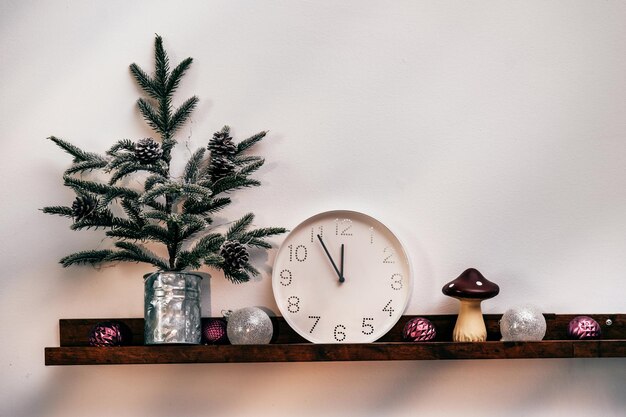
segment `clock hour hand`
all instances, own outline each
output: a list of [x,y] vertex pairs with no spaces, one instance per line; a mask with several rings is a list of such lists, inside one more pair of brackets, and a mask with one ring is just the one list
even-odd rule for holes
[[345,279],[343,276],[343,245],[342,243],[341,262],[342,260],[341,265],[342,271],[339,270],[336,265],[325,244],[322,239],[321,235],[318,234],[317,236],[323,248],[333,267],[339,278],[339,282],[341,283],[345,281]]

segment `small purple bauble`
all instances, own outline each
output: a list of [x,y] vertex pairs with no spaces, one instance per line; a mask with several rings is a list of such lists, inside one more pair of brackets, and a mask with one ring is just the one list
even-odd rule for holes
[[116,346],[129,345],[132,340],[132,333],[128,327],[124,323],[117,321],[107,321],[103,322],[98,322],[90,331],[88,340],[90,346]]
[[209,318],[202,318],[202,343],[207,344],[228,344],[227,331],[227,325],[224,319]]
[[405,325],[402,333],[405,340],[416,342],[425,341],[430,341],[434,339],[436,335],[436,330],[434,325],[427,319],[421,317],[417,317],[409,320]]
[[601,334],[601,328],[598,322],[592,318],[587,316],[577,316],[571,320],[568,326],[567,333],[568,337],[572,339],[577,339],[581,340],[586,339],[595,339],[600,338]]

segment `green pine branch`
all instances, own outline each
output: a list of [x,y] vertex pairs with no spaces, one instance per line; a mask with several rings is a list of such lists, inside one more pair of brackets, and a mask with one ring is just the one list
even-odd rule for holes
[[109,250],[88,250],[75,253],[62,258],[60,262],[64,267],[68,267],[72,265],[82,265],[86,264],[94,266],[102,263],[108,261],[111,256],[115,253],[115,251]]
[[162,270],[168,270],[169,266],[167,262],[159,257],[143,246],[129,242],[122,241],[114,243],[116,247],[123,250],[114,252],[107,256],[106,261],[112,261],[135,262],[139,263],[143,262],[151,264]]
[[250,179],[245,176],[235,175],[232,176],[224,177],[215,182],[212,187],[214,195],[231,192],[242,188],[260,186],[261,184],[258,180]]
[[154,240],[162,243],[167,246],[169,246],[176,243],[176,236],[173,236],[170,229],[154,224],[147,224],[143,226],[142,231],[143,236],[147,239]]
[[243,152],[247,150],[263,139],[267,134],[269,132],[265,131],[262,131],[240,142],[237,146],[237,150],[236,155],[238,155]]
[[151,190],[155,185],[160,184],[164,184],[168,182],[168,178],[164,176],[159,174],[149,176],[145,181],[144,184],[144,190],[147,191]]
[[133,141],[129,139],[122,139],[115,143],[107,152],[108,155],[114,156],[118,156],[118,152],[121,151],[134,152],[135,148],[135,145]]
[[134,63],[130,65],[130,70],[137,83],[142,89],[146,94],[155,99],[159,99],[160,93],[156,87],[155,81],[136,64]]
[[[226,240],[238,240],[247,246],[268,249],[272,246],[265,240],[269,236],[284,232],[284,228],[261,228],[248,231],[255,216],[250,213],[231,224],[227,231],[222,233],[208,233],[215,213],[232,203],[231,198],[217,195],[261,184],[250,176],[264,165],[264,158],[244,153],[265,137],[268,132],[260,132],[238,143],[234,155],[228,154],[217,171],[205,147],[194,152],[187,162],[181,179],[170,175],[171,153],[177,141],[174,135],[188,120],[197,106],[198,98],[194,95],[177,106],[173,105],[174,94],[194,60],[185,58],[170,71],[170,62],[161,37],[157,35],[154,42],[154,72],[150,74],[134,63],[130,65],[130,73],[145,95],[137,100],[138,113],[160,137],[160,151],[128,139],[117,140],[103,156],[83,150],[62,139],[52,136],[48,138],[73,157],[73,162],[63,177],[64,185],[73,189],[78,196],[84,196],[73,206],[61,205],[43,207],[42,212],[74,219],[70,229],[104,228],[106,236],[115,240],[114,249],[82,251],[66,256],[60,262],[65,266],[80,264],[96,265],[107,262],[141,262],[150,264],[160,270],[182,270],[207,266],[222,270],[227,278],[234,282],[244,282],[259,272],[247,262],[241,270],[230,271],[221,254],[221,247]],[[123,179],[141,172],[148,172],[143,181],[143,190],[139,191],[117,184]],[[99,169],[110,176],[106,182],[80,178],[77,174]],[[169,259],[162,259],[141,243],[164,245]],[[153,150],[161,154],[154,163],[145,163]],[[218,179],[214,172],[229,172],[231,163],[235,172]],[[230,127],[224,126],[220,132],[226,139],[230,134]],[[90,204],[95,204],[95,209],[91,210]]]
[[176,91],[183,76],[192,64],[193,59],[189,57],[179,63],[177,67],[173,69],[169,77],[166,88],[166,93],[171,96]]
[[94,153],[86,152],[64,140],[51,135],[48,139],[52,141],[69,154],[74,157],[73,163],[76,163],[95,160],[105,160],[102,156]]
[[[218,252],[225,239],[221,234],[213,233],[200,238],[192,249],[180,252],[176,265],[177,270],[184,269],[190,266],[194,268],[199,268],[204,261]],[[223,259],[220,255],[218,259],[213,259],[214,263],[208,266],[217,267],[223,263]]]
[[49,206],[42,209],[43,213],[49,214],[53,214],[62,216],[67,217],[73,217],[73,211],[71,207],[63,206]]
[[199,201],[188,200],[184,202],[182,208],[184,213],[193,214],[211,214],[215,213],[224,208],[232,202],[231,198],[226,197],[224,198],[215,198]]
[[167,129],[167,133],[171,135],[175,133],[184,123],[188,118],[196,107],[199,100],[197,96],[193,96],[188,99],[176,109],[176,111],[169,118],[169,123]]
[[103,159],[94,159],[75,163],[69,168],[65,172],[66,175],[85,172],[86,171],[92,171],[90,170],[105,168],[109,162]]
[[139,227],[143,225],[144,221],[140,214],[142,213],[141,206],[137,200],[131,199],[121,199],[121,205],[125,213],[128,217],[130,221],[139,226]]
[[245,271],[244,270],[232,271],[222,269],[223,272],[225,277],[232,282],[236,284],[240,284],[242,283],[249,282],[251,278],[249,274]]
[[241,218],[233,223],[228,230],[225,237],[229,240],[239,240],[243,236],[245,232],[247,227],[251,225],[251,224],[254,219],[254,213],[248,213]]
[[204,157],[206,150],[205,148],[200,148],[195,152],[194,152],[188,161],[185,167],[183,176],[184,182],[188,183],[193,184],[198,180],[200,171],[204,163]]
[[130,161],[128,162],[124,162],[118,165],[110,179],[109,184],[113,185],[120,180],[129,175],[141,171],[145,171],[157,174],[163,176],[168,175],[165,169],[159,162],[163,161],[157,161],[157,163],[149,164],[142,164],[136,161]]
[[73,230],[91,229],[92,228],[96,229],[101,228],[108,228],[113,227],[113,216],[111,212],[107,209],[90,214],[89,216],[76,221],[69,227]]
[[260,159],[246,165],[242,168],[239,170],[238,174],[243,176],[247,176],[253,173],[263,166],[265,161],[264,159]]
[[161,118],[162,116],[157,111],[147,100],[141,98],[137,100],[137,105],[143,118],[148,124],[152,128],[156,131],[163,136],[167,131],[167,126]]

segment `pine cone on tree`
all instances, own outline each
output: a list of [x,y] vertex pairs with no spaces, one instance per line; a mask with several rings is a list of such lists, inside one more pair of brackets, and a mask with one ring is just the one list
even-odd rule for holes
[[213,138],[209,142],[207,147],[213,157],[231,158],[236,154],[237,148],[233,142],[228,130],[224,128],[224,130],[214,133]]
[[238,241],[234,240],[235,241],[228,241],[224,242],[222,246],[220,251],[220,255],[224,258],[224,266],[227,271],[240,271],[247,263],[249,259],[249,255],[247,250],[243,244]]
[[88,217],[94,212],[97,206],[97,200],[89,196],[83,195],[78,195],[72,205],[72,214],[76,222]]
[[157,142],[150,138],[145,138],[138,141],[135,145],[135,158],[142,164],[150,164],[155,162],[162,157],[163,152],[160,146]]
[[228,158],[212,155],[211,156],[209,168],[209,173],[213,181],[215,181],[219,179],[227,176],[233,173],[235,169],[235,164],[228,159]]

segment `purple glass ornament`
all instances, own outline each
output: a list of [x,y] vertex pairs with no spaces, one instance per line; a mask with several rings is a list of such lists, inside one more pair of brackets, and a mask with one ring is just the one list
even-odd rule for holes
[[405,340],[416,342],[425,341],[429,341],[433,340],[436,336],[436,330],[434,325],[427,319],[421,317],[417,317],[409,320],[405,325],[402,333]]
[[132,333],[128,327],[124,323],[117,321],[107,321],[103,322],[98,322],[90,331],[88,340],[90,346],[116,346],[129,345],[132,340]]
[[567,333],[568,337],[572,339],[577,339],[581,340],[586,339],[595,339],[600,338],[601,334],[601,328],[598,322],[592,318],[587,316],[577,316],[571,320],[568,326]]
[[228,344],[227,331],[227,325],[224,319],[208,318],[202,318],[202,328],[201,332],[202,336],[202,343],[207,344]]

